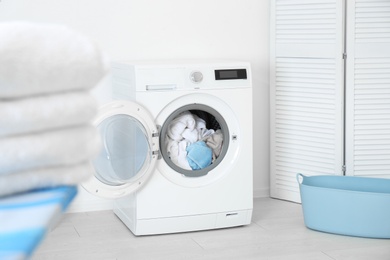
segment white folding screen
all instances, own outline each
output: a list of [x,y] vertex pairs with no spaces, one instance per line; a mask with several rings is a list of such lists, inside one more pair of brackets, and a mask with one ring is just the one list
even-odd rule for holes
[[347,62],[346,87],[346,175],[385,177],[390,178],[390,0],[348,0],[347,5]]
[[344,30],[343,15],[344,1],[336,0],[272,0],[271,5],[270,77],[271,129],[271,196],[294,201],[300,201],[298,185],[296,179],[296,174],[301,173],[307,175],[342,174],[343,159],[344,91],[344,64],[343,60],[344,42]]

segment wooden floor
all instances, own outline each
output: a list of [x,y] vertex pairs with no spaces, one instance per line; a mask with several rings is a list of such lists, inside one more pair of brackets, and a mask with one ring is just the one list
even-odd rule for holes
[[390,240],[382,239],[368,239],[335,235],[313,231],[304,227],[301,205],[283,201],[266,198],[254,199],[254,212],[251,225],[235,228],[164,235],[140,237],[135,237],[111,211],[98,211],[94,212],[66,214],[59,226],[51,232],[32,258],[33,260],[48,259],[52,260],[71,259],[98,259],[133,259],[164,259],[168,260],[183,259],[230,259],[239,260],[243,259],[298,260],[359,260],[363,259],[372,260],[390,260]]

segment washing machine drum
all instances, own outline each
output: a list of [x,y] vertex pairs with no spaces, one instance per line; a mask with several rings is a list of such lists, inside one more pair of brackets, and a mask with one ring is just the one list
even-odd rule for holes
[[160,137],[160,151],[162,156],[171,169],[188,177],[200,177],[205,175],[219,164],[222,160],[227,152],[229,141],[229,131],[226,123],[223,117],[214,109],[206,105],[194,104],[189,104],[181,107],[172,113],[165,122],[161,130]]

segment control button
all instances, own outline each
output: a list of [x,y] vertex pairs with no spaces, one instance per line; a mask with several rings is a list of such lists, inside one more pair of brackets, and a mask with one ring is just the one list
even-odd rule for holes
[[203,74],[199,71],[195,71],[191,73],[190,78],[192,82],[196,83],[200,83],[203,79]]

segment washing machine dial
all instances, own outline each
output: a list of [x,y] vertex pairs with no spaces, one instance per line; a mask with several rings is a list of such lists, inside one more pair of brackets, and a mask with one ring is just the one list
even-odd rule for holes
[[200,83],[203,79],[203,74],[199,71],[195,71],[191,73],[190,76],[191,81],[195,83]]

